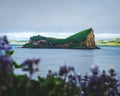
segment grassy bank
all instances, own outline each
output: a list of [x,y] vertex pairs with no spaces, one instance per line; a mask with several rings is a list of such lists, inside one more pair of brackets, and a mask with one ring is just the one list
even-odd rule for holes
[[106,46],[115,46],[120,47],[120,38],[116,38],[118,39],[110,40],[98,40],[96,41],[97,45]]

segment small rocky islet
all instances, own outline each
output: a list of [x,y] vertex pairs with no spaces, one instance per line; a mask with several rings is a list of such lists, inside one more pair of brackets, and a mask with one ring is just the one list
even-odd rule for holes
[[95,41],[95,37],[94,32],[92,28],[90,28],[85,30],[84,30],[75,34],[64,39],[60,39],[56,38],[48,37],[41,36],[39,35],[31,37],[30,38],[29,42],[23,45],[23,48],[61,48],[76,49],[97,49],[98,47],[96,45]]

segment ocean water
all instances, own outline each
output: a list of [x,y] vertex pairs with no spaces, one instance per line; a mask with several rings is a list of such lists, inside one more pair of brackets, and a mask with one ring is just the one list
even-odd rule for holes
[[[101,49],[87,50],[86,48],[85,50],[81,49],[36,49],[24,48],[20,48],[14,47],[15,52],[13,56],[13,59],[19,63],[21,63],[25,60],[29,58],[40,58],[41,60],[39,64],[39,72],[35,73],[33,76],[33,78],[37,78],[37,76],[41,76],[45,77],[49,69],[53,71],[51,72],[58,72],[60,66],[65,65],[70,65],[74,67],[77,73],[84,75],[85,74],[90,72],[90,68],[92,64],[99,66],[100,70],[100,73],[104,68],[107,72],[109,69],[109,68],[114,67],[116,71],[117,75],[120,81],[120,47],[101,47]],[[16,69],[15,72],[17,74],[26,74],[20,69]]]

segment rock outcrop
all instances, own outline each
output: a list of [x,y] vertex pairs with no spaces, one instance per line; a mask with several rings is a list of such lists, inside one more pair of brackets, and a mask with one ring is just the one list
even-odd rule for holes
[[40,35],[31,37],[28,43],[27,43],[22,47],[27,48],[78,48],[89,49],[93,49],[97,48],[95,44],[95,38],[94,33],[92,28],[86,30],[76,33],[76,34],[69,37],[65,39],[60,39],[47,37],[41,36]]
[[95,42],[95,38],[93,37],[95,37],[93,31],[93,29],[91,29],[91,31],[89,35],[88,35],[86,40],[86,44],[85,44],[87,48],[96,48]]

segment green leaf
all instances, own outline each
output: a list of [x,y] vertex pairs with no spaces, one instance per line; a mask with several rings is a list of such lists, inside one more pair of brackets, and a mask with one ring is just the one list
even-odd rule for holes
[[14,50],[9,51],[11,50],[8,51],[7,49],[6,54],[7,55],[13,55],[14,51]]
[[22,68],[24,66],[22,64],[18,65],[14,60],[13,62],[13,66],[14,64],[15,68]]

